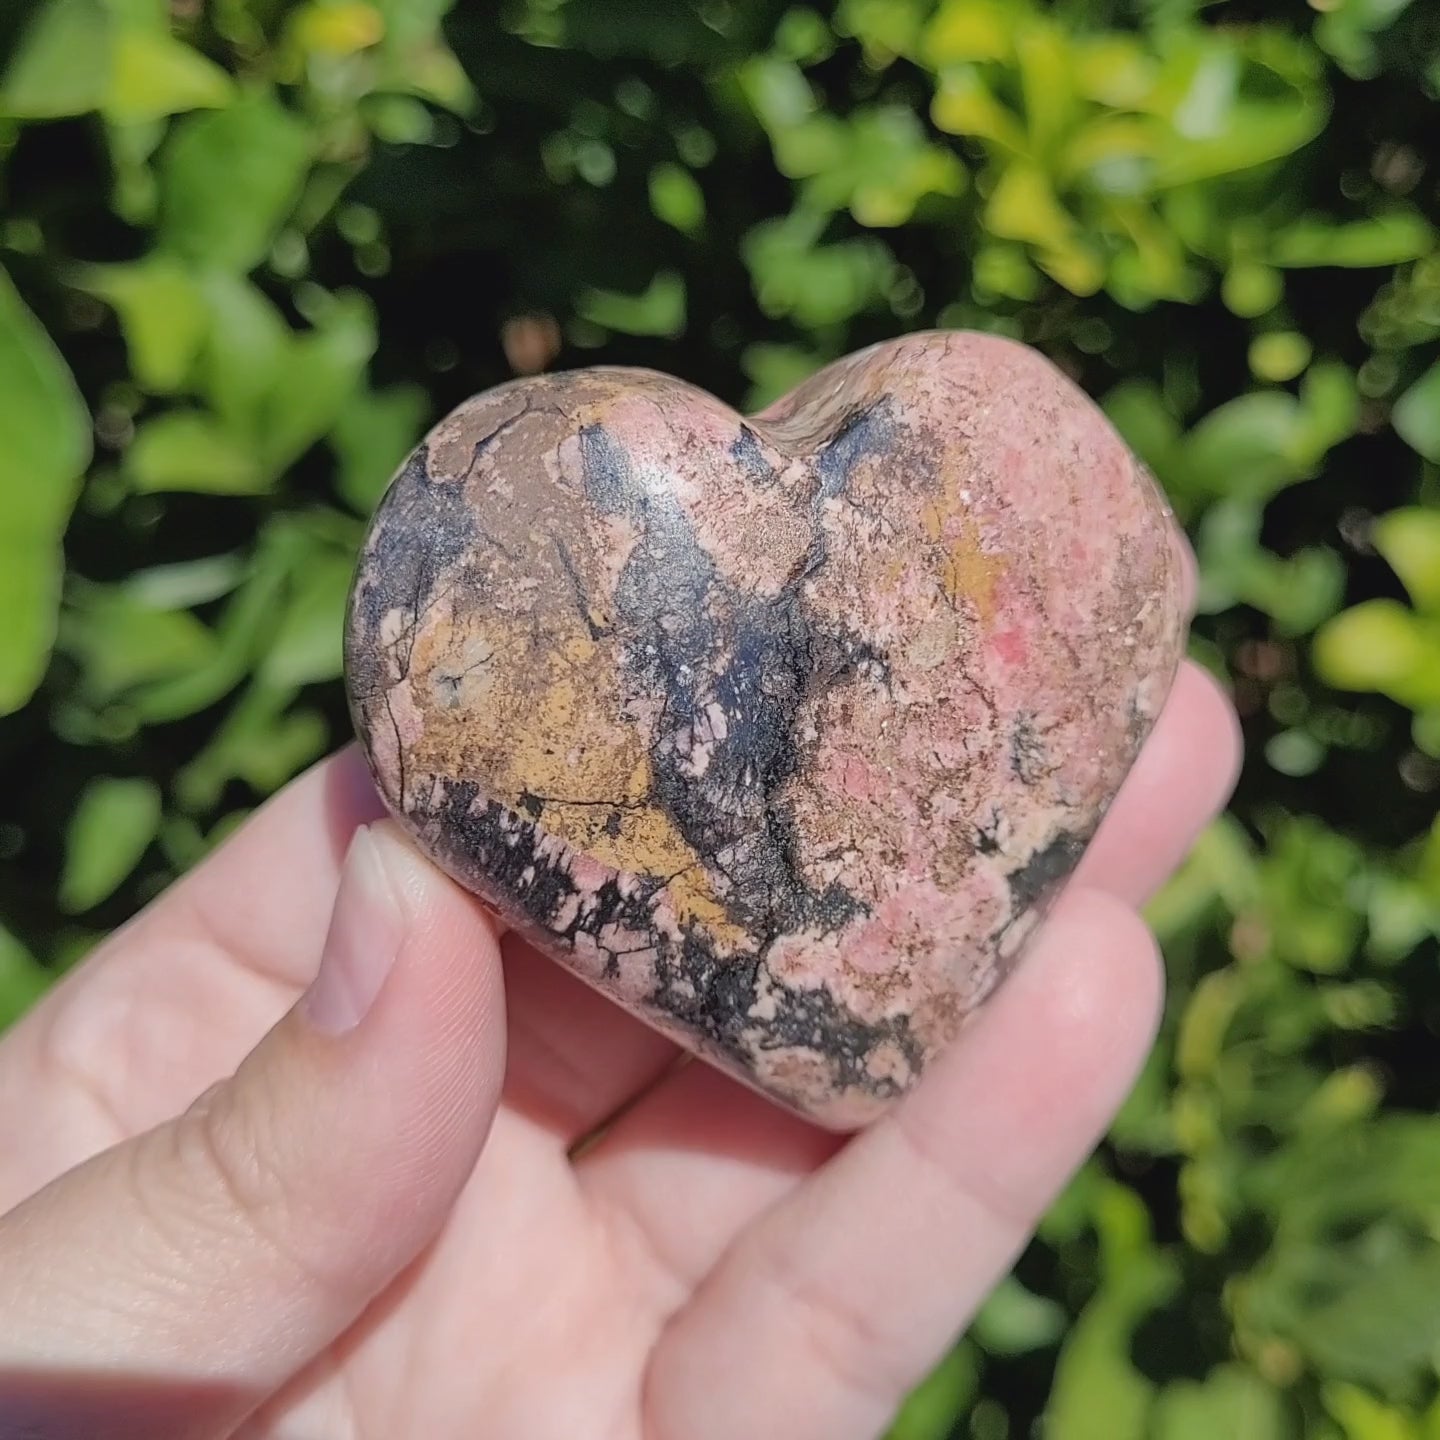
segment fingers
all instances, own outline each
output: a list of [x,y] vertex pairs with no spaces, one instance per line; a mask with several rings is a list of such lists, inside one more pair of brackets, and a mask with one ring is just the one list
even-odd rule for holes
[[1241,754],[1240,731],[1235,711],[1217,683],[1198,664],[1183,663],[1161,716],[1082,861],[1072,883],[1105,891],[1136,906],[1147,900],[1179,864],[1203,828],[1224,808],[1238,777]]
[[201,1090],[230,1073],[314,975],[346,849],[357,826],[378,817],[379,801],[354,748],[320,763],[274,798],[210,857],[107,941],[5,1035],[0,1051],[0,1209],[102,1148],[168,1118]]
[[[697,1063],[664,1083],[625,1118],[579,1168],[590,1196],[644,1237],[649,1251],[681,1283],[702,1276],[741,1226],[792,1188],[796,1180],[836,1148],[835,1142]],[[1229,795],[1238,761],[1236,722],[1227,700],[1206,673],[1188,663],[1181,671],[1161,719],[1072,882],[1073,888],[1102,890],[1131,905],[1147,897],[1177,863]],[[958,1040],[960,1049],[973,1044],[973,1029]]]
[[505,1086],[506,1105],[548,1131],[562,1147],[569,1148],[664,1073],[679,1055],[677,1046],[538,952],[512,932],[502,940],[510,1021],[510,1063]]
[[[648,1384],[649,1433],[698,1440],[742,1434],[783,1434],[796,1440],[866,1440],[883,1429],[903,1394],[933,1364],[1013,1260],[1040,1214],[1098,1139],[1129,1087],[1153,1036],[1162,988],[1152,940],[1131,911],[1109,896],[1082,891],[1069,894],[1039,935],[1031,955],[956,1046],[897,1111],[854,1140],[737,1239],[660,1341]],[[744,1377],[743,1382],[716,1387],[715,1376]]]
[[477,1159],[497,1106],[504,1061],[503,994],[495,936],[477,907],[384,824],[357,833],[343,871],[318,975],[309,990],[236,1071],[179,1117],[71,1170],[0,1221],[0,1411],[10,1423],[20,1405],[41,1433],[111,1434],[66,1406],[104,1407],[103,1374],[125,1378],[126,1413],[138,1416],[133,1433],[182,1437],[227,1434],[253,1406],[331,1342],[436,1234]]
[[[350,839],[358,826],[381,818],[386,813],[358,748],[353,745],[319,763],[276,796],[217,851],[178,883],[164,898],[171,914],[183,912],[238,961],[256,973],[297,989],[308,983],[330,918],[330,906]],[[171,923],[158,906],[138,917],[136,941],[150,941],[148,930]],[[253,902],[262,894],[267,899],[263,907]]]

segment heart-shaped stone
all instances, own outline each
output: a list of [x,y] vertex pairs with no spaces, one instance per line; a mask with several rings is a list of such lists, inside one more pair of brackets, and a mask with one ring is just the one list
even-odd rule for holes
[[396,477],[372,524],[352,595],[345,650],[354,720],[387,803],[426,853],[546,953],[685,1045],[817,1121],[839,1129],[864,1124],[910,1087],[1004,974],[1094,832],[1166,698],[1184,634],[1177,536],[1157,488],[1088,398],[1035,352],[996,338],[932,332],[877,346],[829,367],[755,420],[678,380],[645,370],[597,369],[517,381],[471,399],[435,428]]

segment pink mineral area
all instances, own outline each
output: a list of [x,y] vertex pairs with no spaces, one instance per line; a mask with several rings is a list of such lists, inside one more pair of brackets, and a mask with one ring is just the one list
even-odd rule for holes
[[1099,823],[1168,693],[1185,635],[1181,544],[1160,492],[1094,405],[1046,360],[1011,341],[928,333],[878,346],[829,367],[752,421],[678,380],[639,370],[597,370],[518,382],[472,400],[440,425],[398,478],[374,523],[351,606],[346,659],[357,724],[388,802],[434,858],[550,954],[667,1034],[817,1122],[843,1129],[870,1120],[914,1085],[1012,965]]

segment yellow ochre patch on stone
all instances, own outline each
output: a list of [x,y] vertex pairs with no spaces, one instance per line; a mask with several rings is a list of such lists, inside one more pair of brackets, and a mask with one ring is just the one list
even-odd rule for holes
[[[729,922],[698,855],[665,812],[653,803],[652,772],[637,729],[618,720],[624,706],[611,655],[580,627],[564,632],[550,615],[543,663],[536,664],[535,637],[514,627],[445,621],[432,627],[417,644],[412,667],[424,711],[424,732],[414,754],[423,769],[477,782],[486,795],[524,815],[527,797],[540,802],[539,824],[549,834],[621,874],[670,879],[666,892],[680,922],[701,925],[718,944],[744,945],[744,929]],[[456,668],[454,656],[478,652],[489,657],[454,704],[445,704],[446,687],[429,681]]]
[[[952,476],[946,478],[945,503],[929,502],[921,511],[921,523],[929,539],[943,548],[939,561],[939,579],[944,594],[952,604],[963,598],[972,604],[982,625],[988,625],[994,617],[996,583],[1004,568],[1003,556],[988,553],[984,548],[978,525],[965,511],[958,485]],[[952,536],[958,527],[958,537],[945,543],[947,530]]]
[[982,624],[987,626],[994,617],[996,582],[1003,568],[1000,557],[987,554],[980,545],[978,531],[972,522],[967,520],[961,537],[951,548],[942,566],[941,581],[948,599],[966,598],[972,603]]

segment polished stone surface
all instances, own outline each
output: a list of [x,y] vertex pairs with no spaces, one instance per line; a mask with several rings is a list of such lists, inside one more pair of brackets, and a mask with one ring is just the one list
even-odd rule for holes
[[750,421],[688,384],[651,372],[607,368],[522,380],[472,399],[437,427],[399,473],[373,521],[352,599],[345,649],[355,723],[388,804],[430,856],[542,949],[654,1025],[780,1100],[837,1129],[863,1124],[909,1088],[1003,976],[1091,837],[1164,702],[1181,653],[1185,626],[1174,527],[1155,485],[1084,394],[1035,353],[992,337],[925,333],[841,360]]

